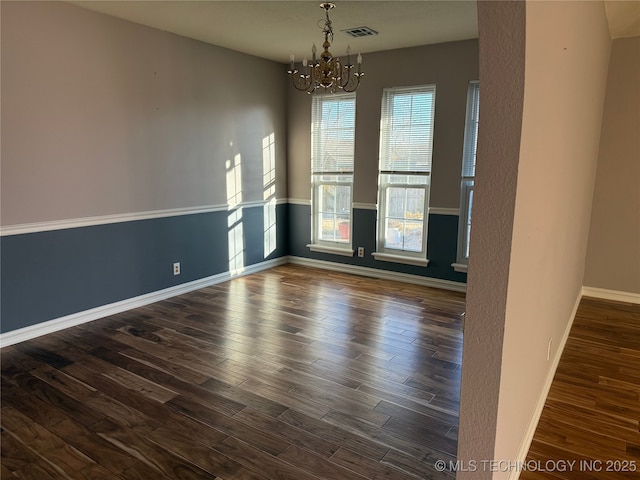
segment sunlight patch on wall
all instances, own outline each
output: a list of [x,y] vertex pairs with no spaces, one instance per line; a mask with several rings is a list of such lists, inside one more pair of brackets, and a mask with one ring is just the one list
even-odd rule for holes
[[227,160],[226,165],[226,174],[227,202],[229,207],[228,222],[228,241],[229,263],[229,271],[231,275],[238,274],[244,270],[244,252],[245,248],[244,243],[242,209],[240,205],[242,201],[242,185],[241,158],[240,154],[236,154],[233,160]]
[[226,160],[226,170],[227,202],[230,208],[236,206],[242,202],[242,183],[241,160],[240,154],[236,154],[233,160]]
[[262,143],[263,153],[263,171],[264,213],[264,259],[268,258],[269,255],[275,251],[277,243],[276,220],[276,189],[275,185],[276,179],[275,156],[275,135],[272,133],[263,139]]

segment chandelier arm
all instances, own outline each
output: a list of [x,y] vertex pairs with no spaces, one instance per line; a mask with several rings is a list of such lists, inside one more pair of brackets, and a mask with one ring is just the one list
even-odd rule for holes
[[344,90],[344,88],[348,85],[351,80],[351,74],[350,69],[348,65],[342,65],[341,63],[340,68],[339,87],[340,88]]
[[360,73],[356,73],[351,77],[350,77],[348,82],[344,85],[343,90],[344,91],[348,93],[355,91],[358,87],[360,83],[360,79],[364,74]]
[[292,83],[295,88],[299,91],[308,91],[310,87],[311,87],[313,83],[310,76],[301,74],[297,75],[295,74],[299,72],[296,69],[289,74],[292,78]]
[[342,91],[349,93],[356,91],[359,85],[359,81],[355,83],[355,85],[351,88],[350,88],[347,86],[343,87]]

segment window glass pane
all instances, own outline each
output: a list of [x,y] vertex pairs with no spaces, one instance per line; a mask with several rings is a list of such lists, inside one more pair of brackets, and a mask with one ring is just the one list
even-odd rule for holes
[[387,188],[387,216],[390,217],[400,218],[403,219],[405,210],[405,188]]
[[386,222],[385,247],[395,249],[401,250],[403,243],[402,236],[402,232],[404,229],[403,221],[401,220],[391,218],[387,218]]
[[320,239],[329,241],[333,241],[335,239],[336,223],[335,215],[330,213],[320,213],[319,216],[320,223],[318,231],[320,232]]
[[408,251],[419,252],[422,250],[423,231],[423,221],[415,219],[408,219],[405,223],[404,239],[404,243],[403,248]]
[[319,192],[318,207],[319,211],[327,213],[336,213],[350,215],[351,209],[351,187],[347,185],[320,184],[318,188]]
[[418,219],[423,220],[424,218],[425,190],[421,188],[407,188],[406,191],[406,214],[407,218],[414,219]]
[[406,250],[418,252],[422,250],[423,230],[424,212],[425,190],[416,188],[408,188],[407,192],[405,232],[405,243],[404,247]]
[[351,207],[351,186],[336,186],[335,189],[336,209],[336,213],[345,214],[350,215]]
[[351,223],[350,216],[346,215],[336,215],[337,231],[337,241],[348,241],[350,237]]
[[466,223],[465,254],[465,258],[469,258],[469,246],[470,242],[471,222],[473,201],[473,187],[468,190],[469,194],[468,199],[468,210],[466,218]]
[[386,196],[385,229],[384,247],[388,248],[414,252],[422,252],[423,244],[425,209],[425,196],[426,192],[424,188],[406,187],[388,187]]
[[328,212],[335,213],[336,205],[336,186],[332,185],[320,185],[319,191],[320,195],[318,209],[321,212]]
[[317,228],[318,234],[320,240],[340,242],[348,242],[350,238],[351,220],[351,187],[343,185],[321,184],[317,186],[318,194],[317,206],[318,222]]

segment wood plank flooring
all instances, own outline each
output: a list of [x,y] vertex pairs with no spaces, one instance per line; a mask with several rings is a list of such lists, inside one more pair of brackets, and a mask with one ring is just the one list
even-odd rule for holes
[[572,329],[557,370],[525,464],[531,463],[534,470],[540,465],[542,471],[526,471],[521,474],[521,480],[597,480],[639,479],[640,472],[640,306],[584,298],[579,307]]
[[[449,479],[453,474],[434,471],[435,460],[454,460],[456,455],[464,294],[289,265],[285,265],[2,349],[1,474],[2,479],[197,479],[280,480]],[[601,396],[621,409],[631,409],[630,402]],[[627,382],[626,377],[609,380]]]

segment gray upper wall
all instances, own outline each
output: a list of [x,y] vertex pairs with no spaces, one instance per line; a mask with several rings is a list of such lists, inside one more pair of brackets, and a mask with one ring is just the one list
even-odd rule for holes
[[[460,182],[467,88],[469,81],[478,79],[478,40],[469,40],[373,53],[364,55],[362,70],[366,73],[356,95],[356,133],[354,185],[354,202],[376,204],[380,117],[382,90],[389,87],[436,84],[436,96],[433,159],[430,206],[442,208],[459,208]],[[310,148],[311,96],[289,86],[288,95],[289,197],[295,199],[310,199]]]
[[640,294],[640,97],[640,37],[613,40],[612,46],[599,155],[591,218],[590,230],[584,278],[584,286]]
[[286,198],[286,74],[282,65],[93,12],[61,2],[2,2],[1,26],[2,166],[1,203],[2,225],[10,225],[107,215],[227,204],[227,162],[241,163],[242,202],[264,200],[263,139],[274,133],[276,157],[276,196]]
[[[264,199],[262,139],[274,133],[276,157],[276,197],[309,199],[310,115],[311,97],[287,86],[285,66],[58,2],[2,2],[1,33],[2,156],[1,219],[3,226],[159,210],[220,205],[227,204],[227,168],[240,160],[242,176],[242,201],[258,201]],[[477,40],[466,41],[367,54],[363,65],[366,75],[357,95],[356,145],[354,202],[376,203],[380,102],[383,87],[436,83],[437,87],[431,206],[458,208],[461,158],[467,83],[477,78],[478,64]]]

